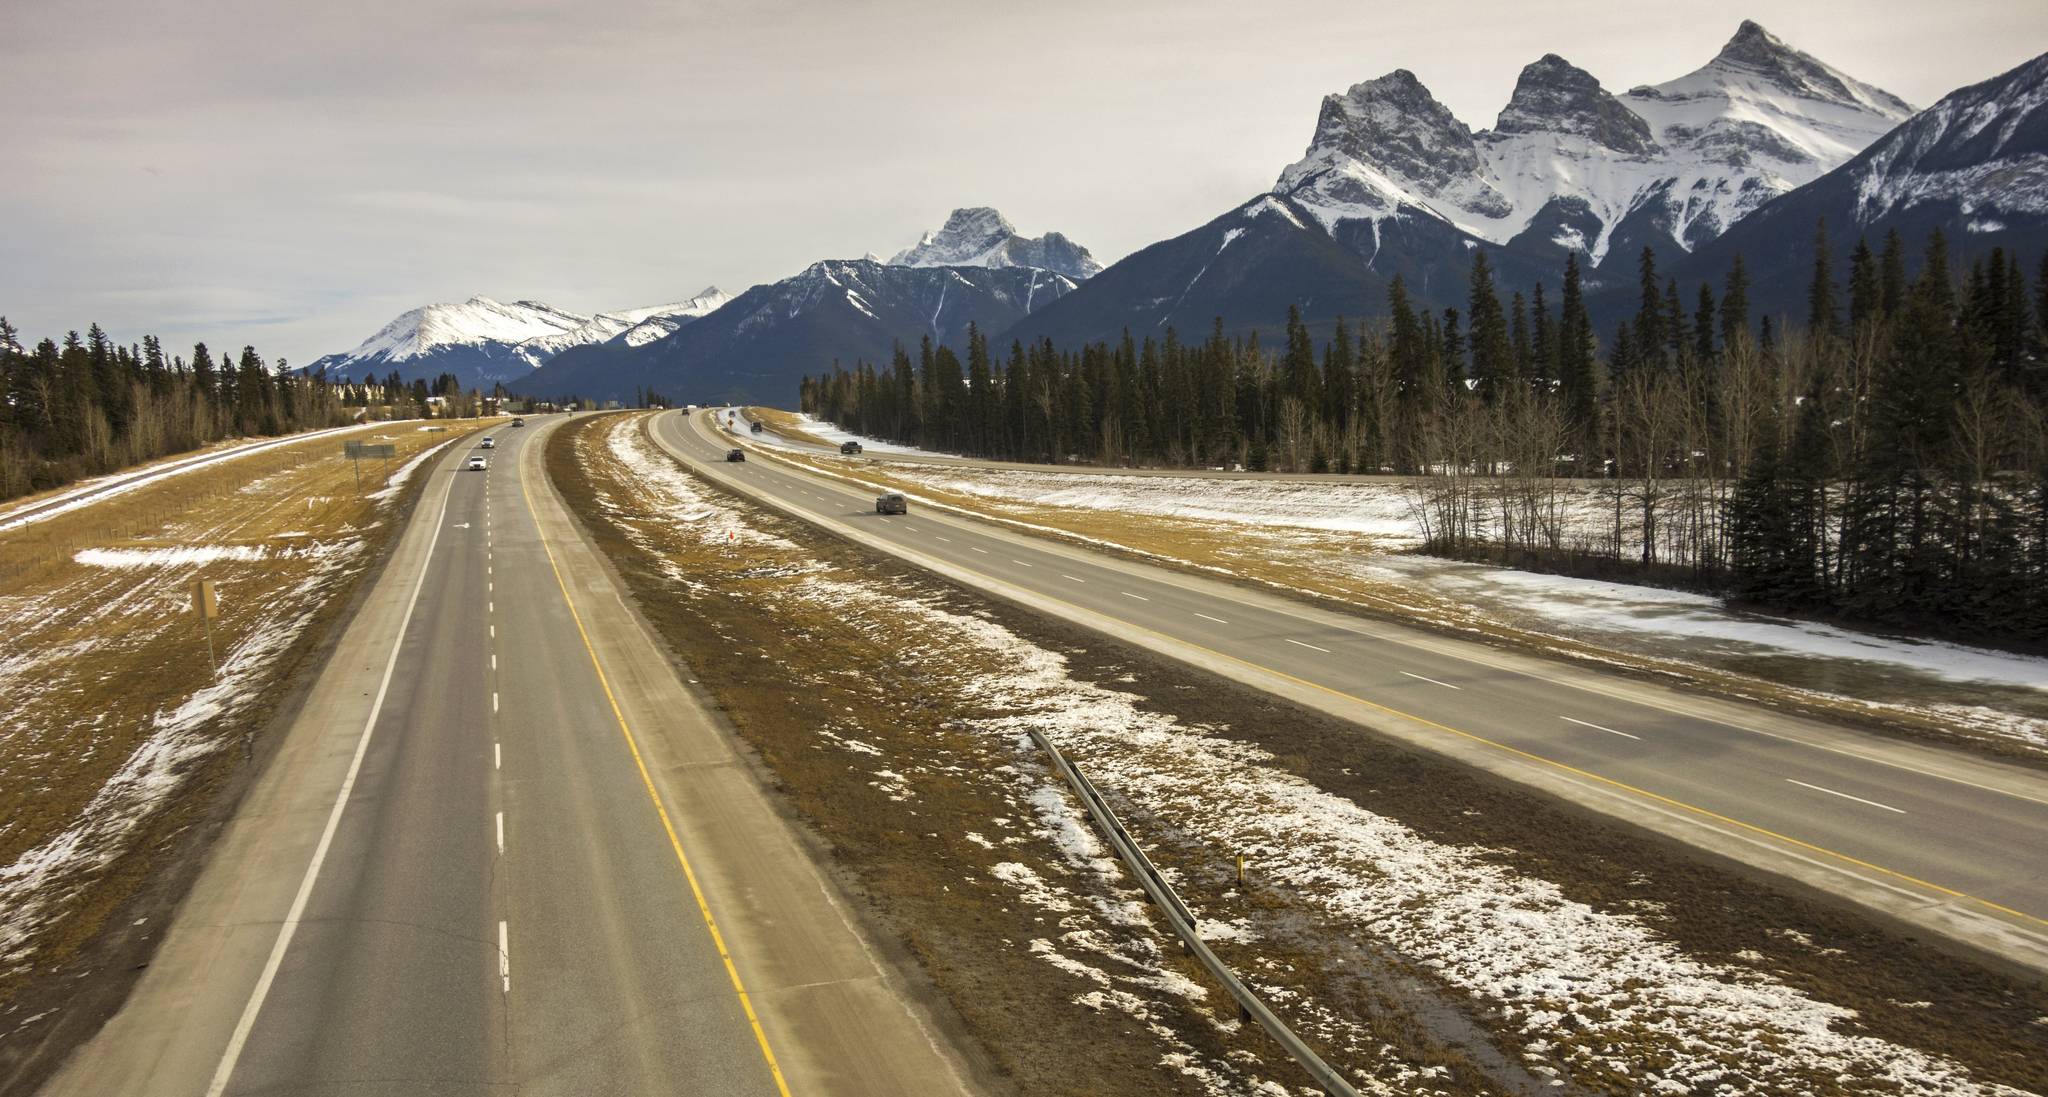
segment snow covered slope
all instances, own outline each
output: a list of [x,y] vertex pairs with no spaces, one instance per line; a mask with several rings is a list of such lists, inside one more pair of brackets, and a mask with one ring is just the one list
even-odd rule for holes
[[407,380],[452,373],[468,385],[483,387],[523,377],[568,348],[620,339],[635,347],[664,337],[685,323],[712,312],[732,298],[713,286],[691,298],[671,304],[583,315],[529,300],[505,304],[480,295],[460,304],[434,304],[405,312],[350,352],[322,357],[311,368],[350,378],[396,371]]
[[915,267],[968,266],[994,268],[1021,266],[1048,270],[1080,282],[1103,269],[1085,248],[1055,231],[1036,238],[1023,237],[996,209],[985,207],[956,208],[938,233],[925,232],[918,244],[895,255],[890,264]]
[[1794,49],[1747,20],[1712,62],[1683,77],[1614,96],[1591,75],[1552,53],[1526,67],[1493,129],[1472,132],[1404,69],[1324,99],[1314,139],[1303,159],[1285,169],[1273,189],[1308,208],[1327,228],[1351,219],[1380,223],[1390,217],[1434,217],[1482,240],[1541,252],[1582,251],[1596,264],[1613,251],[1671,242],[1691,251],[1764,203],[1842,164],[1912,114],[1910,105]]

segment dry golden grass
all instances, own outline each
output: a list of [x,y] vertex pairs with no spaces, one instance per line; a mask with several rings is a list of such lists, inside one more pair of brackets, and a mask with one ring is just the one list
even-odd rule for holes
[[[6,638],[0,661],[0,865],[45,864],[48,871],[15,879],[0,912],[0,934],[21,933],[0,976],[0,1002],[38,974],[58,969],[92,939],[106,918],[162,867],[154,857],[178,831],[207,816],[228,775],[257,753],[254,738],[288,682],[396,526],[397,501],[368,498],[385,483],[387,462],[365,462],[360,486],[334,435],[207,466],[0,535],[0,626]],[[465,420],[433,434],[410,422],[352,432],[347,438],[394,443],[393,471],[424,448],[457,439],[479,423]],[[190,547],[233,548],[256,558],[202,562],[147,560],[133,566],[97,566],[77,559],[88,548],[157,554]],[[191,584],[202,577],[218,584],[220,615],[211,628],[223,678],[209,666],[205,632],[191,605]]]

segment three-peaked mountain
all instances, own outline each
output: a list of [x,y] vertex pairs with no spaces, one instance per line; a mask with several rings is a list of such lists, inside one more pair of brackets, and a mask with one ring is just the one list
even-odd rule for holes
[[1421,304],[1454,304],[1463,293],[1472,248],[1486,247],[1505,285],[1555,282],[1568,252],[1590,270],[1648,246],[1679,253],[1696,250],[1763,206],[1846,162],[1912,114],[1911,106],[1784,43],[1754,22],[1744,22],[1720,52],[1700,69],[1665,83],[1613,94],[1592,75],[1552,53],[1526,66],[1491,129],[1470,130],[1408,70],[1398,70],[1324,99],[1304,157],[1282,170],[1273,188],[1197,229],[1133,254],[1016,332],[1073,341],[1111,338],[1122,329],[1202,331],[1219,315],[1233,329],[1276,328],[1292,303],[1313,321],[1383,313],[1387,282],[1398,273]]

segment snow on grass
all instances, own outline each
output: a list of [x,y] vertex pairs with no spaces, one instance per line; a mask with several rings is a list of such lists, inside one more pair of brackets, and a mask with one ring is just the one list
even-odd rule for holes
[[[866,452],[912,455],[955,456],[950,454],[885,441],[843,430],[834,424],[814,417],[807,413],[796,413],[797,429],[836,447],[848,441],[858,442]],[[749,436],[754,440],[788,448],[811,448],[782,437],[772,430],[764,430],[761,434]]]
[[[1381,589],[1371,600],[1426,615],[1453,606],[1480,619],[1536,633],[1562,636],[1680,667],[1688,663],[1771,680],[1817,697],[1896,705],[1931,689],[1992,686],[2003,692],[1982,706],[1914,702],[1903,706],[1970,735],[1994,736],[2030,747],[2048,746],[2048,712],[2034,700],[2048,690],[2048,659],[1962,645],[1861,632],[1813,622],[1730,610],[1717,598],[1638,585],[1542,574],[1385,550],[1419,543],[1405,484],[1022,472],[895,463],[881,469],[890,479],[975,501],[975,507],[1027,528],[1115,546],[1117,540],[1066,531],[1046,510],[1111,512],[1223,523],[1243,533],[1243,552],[1228,553],[1227,566],[1193,565],[1271,582],[1266,566],[1279,561],[1330,576],[1353,576]],[[1578,484],[1566,498],[1571,528],[1584,537],[1613,517],[1591,487]],[[1346,595],[1344,590],[1316,589],[1310,593]]]
[[1608,913],[1565,898],[1554,885],[1490,861],[1486,851],[1444,846],[1285,772],[1268,753],[1139,709],[1134,696],[1071,680],[1063,659],[984,622],[962,621],[962,641],[996,647],[1010,673],[985,682],[986,703],[1012,714],[983,721],[990,731],[1011,735],[1033,726],[1054,735],[1098,780],[1215,848],[1245,850],[1262,874],[1321,906],[1328,915],[1431,970],[1448,983],[1496,1005],[1549,1059],[1571,1073],[1628,1074],[1645,1091],[1695,1092],[1718,1083],[1729,1093],[1811,1091],[1825,1084],[1843,1091],[1937,1095],[2011,1093],[1974,1083],[1961,1067],[1919,1051],[1848,1031],[1855,1014],[1755,972],[1693,959],[1633,915]]
[[1956,644],[1885,637],[1818,623],[1731,612],[1717,598],[1686,592],[1447,561],[1428,557],[1382,556],[1359,568],[1365,576],[1426,584],[1433,592],[1465,602],[1503,608],[1541,620],[1568,621],[1574,630],[1641,633],[1698,643],[1722,643],[1820,659],[1862,660],[1925,673],[1954,682],[1992,682],[2048,692],[2048,660]]
[[139,549],[107,548],[87,548],[74,553],[73,561],[87,566],[123,569],[186,566],[193,566],[219,561],[258,561],[269,555],[268,547],[260,545],[186,545],[172,547]]
[[366,497],[379,503],[395,499],[416,471],[431,458],[456,440],[452,438],[421,450],[392,473],[384,487]]
[[1400,489],[1349,483],[1081,473],[1052,473],[892,464],[885,469],[890,476],[914,482],[926,488],[971,497],[1069,509],[1096,510],[1267,526],[1281,526],[1357,533],[1404,542],[1420,542],[1409,501]]
[[0,513],[0,533],[39,522],[175,477],[235,459],[322,437],[367,429],[369,424],[356,425],[310,431],[281,437],[212,449],[198,455],[179,458],[133,472],[97,478],[66,489],[55,496]]
[[[1855,1031],[1855,1014],[1755,970],[1690,956],[1635,914],[1601,910],[1567,898],[1554,884],[1499,863],[1493,851],[1444,845],[1287,772],[1269,753],[1141,707],[1137,696],[1071,678],[1064,658],[981,618],[949,611],[874,582],[811,577],[789,593],[851,619],[892,612],[931,645],[934,671],[964,662],[1003,669],[947,683],[973,701],[971,727],[1026,757],[1029,729],[1049,733],[1102,785],[1208,848],[1246,851],[1262,876],[1378,948],[1404,957],[1493,1011],[1523,1037],[1520,1056],[1534,1071],[1601,1090],[1741,1095],[1789,1092],[1878,1093],[1928,1097],[2016,1094],[2009,1088],[1978,1083],[1959,1063]],[[1145,907],[1072,805],[1044,773],[1012,770],[1039,839],[1055,848],[1073,870],[1116,882],[1112,897],[1084,895],[1015,860],[995,865],[990,873],[1033,907],[1058,920],[1063,932],[1030,941],[1033,954],[1095,986],[1076,1000],[1129,1016],[1174,1040],[1145,992],[1193,995],[1154,958],[1156,936],[1110,941],[1104,929],[1145,924]],[[1377,1093],[1415,1092],[1422,1080],[1408,1065],[1365,1060],[1342,1063]],[[1369,1037],[1347,1020],[1273,993],[1340,1048],[1373,1047]],[[1191,1055],[1180,1068],[1214,1092],[1241,1091],[1255,1084],[1222,1065]],[[692,488],[670,505],[687,508],[707,504]],[[613,433],[614,446],[642,446],[638,433]],[[1237,933],[1235,925],[1217,922],[1218,937]]]
[[312,573],[271,604],[252,609],[258,625],[225,653],[215,680],[176,705],[157,711],[149,720],[147,734],[66,829],[0,867],[0,964],[13,966],[29,958],[35,933],[60,913],[72,889],[123,852],[128,834],[179,790],[189,765],[229,745],[217,731],[220,724],[260,698],[259,684],[268,680],[272,664],[288,650],[315,614],[325,589],[340,578],[363,546],[354,542],[318,555]]

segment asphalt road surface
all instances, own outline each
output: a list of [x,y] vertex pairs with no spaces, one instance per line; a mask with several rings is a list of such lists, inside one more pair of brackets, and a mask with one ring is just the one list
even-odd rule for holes
[[[747,768],[631,612],[545,482],[540,442],[561,420],[495,430],[495,451],[459,441],[435,463],[413,521],[272,762],[217,847],[152,966],[121,1013],[65,1067],[46,1092],[58,1094],[716,1094],[964,1092],[960,1072],[773,809]],[[489,457],[488,472],[459,470],[473,453]]]
[[727,463],[725,450],[746,442],[703,413],[666,413],[654,420],[656,441],[707,475],[764,502],[973,586],[1373,727],[1672,836],[1719,855],[1815,886],[2000,958],[2048,971],[2048,774],[1678,692],[1573,663],[1518,655],[1128,560],[912,503],[908,516],[876,515],[873,489],[792,466],[755,445],[748,463]]

